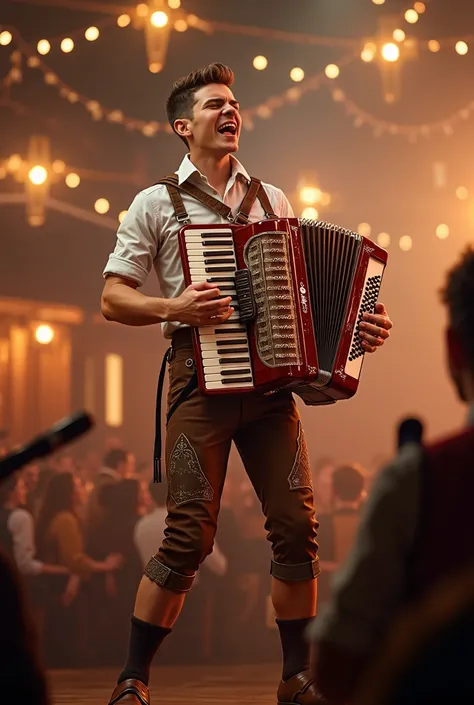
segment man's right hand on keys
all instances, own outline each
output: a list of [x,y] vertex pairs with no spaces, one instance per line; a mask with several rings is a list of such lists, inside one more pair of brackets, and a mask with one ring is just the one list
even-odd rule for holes
[[200,326],[220,324],[228,320],[234,311],[230,305],[231,297],[220,298],[220,291],[215,284],[204,281],[189,285],[179,297],[168,300],[167,320],[174,321],[193,326]]

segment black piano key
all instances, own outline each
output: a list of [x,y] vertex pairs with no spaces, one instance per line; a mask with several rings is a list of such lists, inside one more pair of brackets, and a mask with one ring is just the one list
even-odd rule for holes
[[229,240],[225,240],[207,241],[203,241],[203,246],[211,246],[213,245],[224,246],[233,244],[233,242],[230,238]]
[[205,271],[206,273],[217,272],[223,272],[228,271],[233,272],[235,271],[235,267],[229,266],[231,267],[219,266],[215,266],[213,267],[205,267]]
[[241,378],[229,378],[223,379],[221,380],[222,384],[229,384],[234,383],[232,384],[239,383],[243,383],[252,382],[252,378],[250,377],[243,377]]
[[233,256],[233,251],[231,250],[218,250],[214,251],[205,251],[202,253],[204,257],[228,256]]
[[207,259],[203,260],[205,265],[220,264],[235,264],[235,260],[232,256],[227,258],[222,258],[214,259],[216,258]]
[[247,357],[235,358],[231,357],[233,358],[220,358],[219,360],[219,364],[221,365],[228,364],[249,363],[251,358]]
[[213,232],[201,233],[201,238],[221,238],[223,237],[232,239],[232,234],[224,231],[215,231]]
[[235,277],[229,276],[226,276],[222,277],[211,277],[206,280],[209,283],[217,283],[222,282],[231,283],[235,283]]
[[[247,346],[242,348],[223,348],[219,350],[219,354],[220,356],[232,354],[248,354],[249,350]],[[226,357],[225,362],[227,359],[231,359]]]
[[242,369],[235,369],[231,370],[227,369],[223,369],[220,374],[223,376],[242,375],[251,374],[251,369],[244,368]]
[[237,327],[233,328],[225,329],[220,329],[216,328],[214,332],[216,333],[214,334],[229,334],[242,333],[246,333],[246,328],[244,327]]
[[232,340],[217,340],[216,342],[217,346],[225,346],[236,345],[234,346],[241,345],[246,345],[248,340],[244,339],[234,339]]

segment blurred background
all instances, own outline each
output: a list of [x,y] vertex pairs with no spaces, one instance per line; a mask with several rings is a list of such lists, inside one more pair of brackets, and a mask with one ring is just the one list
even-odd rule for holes
[[[68,471],[80,480],[74,502],[86,507],[104,467],[114,470],[108,451],[122,449],[126,454],[118,474],[139,484],[129,488],[133,522],[148,514],[152,505],[147,486],[151,474],[156,383],[160,361],[167,346],[158,328],[130,328],[105,322],[100,315],[101,272],[114,245],[117,225],[136,193],[179,167],[184,147],[166,123],[164,104],[174,79],[215,60],[229,64],[237,74],[233,91],[240,101],[244,124],[238,156],[250,173],[285,190],[297,215],[322,219],[359,231],[388,249],[389,259],[381,297],[395,325],[389,344],[365,362],[360,388],[354,399],[318,409],[301,405],[321,513],[331,508],[331,469],[349,463],[362,467],[366,492],[375,473],[396,450],[396,425],[405,416],[421,417],[429,439],[460,426],[464,413],[445,375],[443,338],[444,314],[438,295],[447,269],[474,234],[474,95],[473,90],[474,8],[470,0],[306,0],[280,1],[154,0],[129,7],[118,0],[4,0],[0,13],[0,438],[4,452],[78,408],[84,407],[97,418],[96,430],[68,452],[30,471],[30,510],[35,513],[42,491],[37,479]],[[264,564],[262,596],[266,596],[266,548],[258,510],[236,454],[232,456],[228,493],[229,521],[241,522],[242,540],[255,541],[256,565]],[[242,582],[242,596],[256,595],[253,568]],[[102,560],[117,547],[117,538],[101,550],[94,560]],[[119,499],[103,495],[101,507],[122,506]],[[158,284],[151,275],[144,292],[158,294]],[[245,618],[251,623],[252,605],[246,602]]]

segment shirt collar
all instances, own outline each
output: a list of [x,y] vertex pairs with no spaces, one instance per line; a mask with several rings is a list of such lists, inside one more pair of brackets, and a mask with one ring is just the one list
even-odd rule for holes
[[[208,184],[208,180],[191,161],[189,153],[187,153],[176,172],[178,176],[178,182],[180,185],[190,178],[193,174],[197,174],[205,184]],[[230,154],[231,164],[231,175],[230,180],[235,181],[240,174],[248,182],[250,182],[250,176],[244,167],[237,158]]]

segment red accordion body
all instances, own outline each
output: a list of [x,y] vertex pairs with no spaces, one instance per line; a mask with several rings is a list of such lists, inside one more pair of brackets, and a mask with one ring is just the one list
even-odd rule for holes
[[387,260],[387,252],[359,234],[325,223],[293,218],[268,220],[243,226],[229,224],[215,225],[187,225],[180,230],[179,243],[186,285],[206,280],[217,283],[223,296],[231,296],[235,312],[225,324],[192,329],[199,385],[206,394],[241,393],[258,390],[267,392],[288,386],[309,405],[329,403],[352,396],[357,391],[364,354],[357,326],[366,311],[373,313]]

